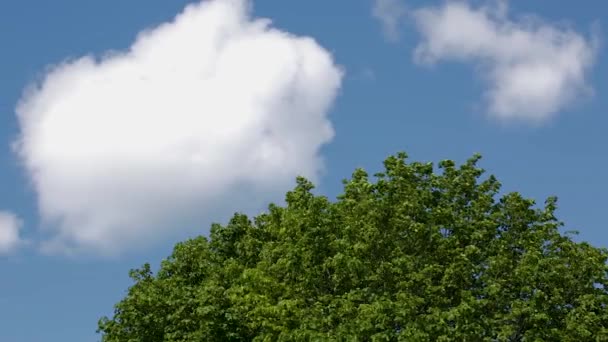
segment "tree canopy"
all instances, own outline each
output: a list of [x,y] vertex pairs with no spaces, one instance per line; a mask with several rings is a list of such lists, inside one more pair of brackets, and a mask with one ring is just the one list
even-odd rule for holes
[[530,341],[608,341],[607,250],[573,240],[569,234],[559,232],[564,224],[555,217],[556,198],[549,197],[542,208],[518,193],[500,194],[500,184],[494,176],[482,178],[484,171],[477,166],[480,156],[476,155],[460,166],[449,160],[440,162],[436,171],[432,163],[409,162],[403,152],[384,160],[385,171],[370,178],[364,170],[358,168],[349,180],[344,180],[344,191],[335,202],[314,194],[312,183],[299,177],[296,188],[286,194],[286,206],[270,205],[267,211],[251,219],[244,214],[235,214],[227,225],[212,224],[209,238],[202,236],[177,244],[171,256],[163,261],[155,275],[148,264],[129,273],[135,282],[124,298],[116,305],[113,317],[100,319],[99,328],[103,341]]

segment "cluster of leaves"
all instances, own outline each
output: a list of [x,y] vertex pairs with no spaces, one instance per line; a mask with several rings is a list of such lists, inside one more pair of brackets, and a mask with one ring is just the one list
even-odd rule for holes
[[562,224],[555,218],[556,198],[549,198],[542,209],[533,207],[535,202],[512,192],[499,198],[500,183],[492,176],[481,180],[483,170],[477,167],[478,155],[457,167],[453,161],[439,162],[440,173],[435,173],[431,163],[406,162],[406,155],[402,153],[387,158],[384,171],[372,182],[365,171],[358,169],[344,184],[344,193],[334,202],[312,193],[313,184],[299,177],[295,189],[287,193],[285,207],[270,205],[268,211],[252,219],[237,213],[226,226],[213,225],[209,240],[203,236],[178,244],[155,276],[147,265],[130,273],[135,282],[124,299],[116,305],[113,318],[101,318],[98,326],[104,341],[505,341],[577,341],[608,340],[607,250],[576,242],[558,231]]

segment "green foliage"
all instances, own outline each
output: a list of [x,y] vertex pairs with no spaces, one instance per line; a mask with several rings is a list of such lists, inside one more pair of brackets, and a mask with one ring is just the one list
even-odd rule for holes
[[286,208],[270,204],[268,211],[252,219],[237,213],[226,226],[212,225],[210,238],[200,237],[178,244],[155,276],[147,265],[130,273],[135,282],[124,299],[116,305],[113,318],[101,318],[98,326],[104,341],[409,341],[608,341],[607,250],[576,242],[559,232],[560,222],[555,218],[556,198],[549,198],[542,209],[535,208],[533,201],[513,192],[498,199],[500,184],[493,176],[481,180],[483,170],[477,167],[478,154],[458,168],[452,160],[439,162],[440,173],[435,173],[432,164],[407,163],[405,153],[387,158],[384,171],[372,182],[365,171],[358,169],[344,185],[344,192],[335,203],[312,193],[313,185],[304,178],[298,178],[296,188],[286,194]]

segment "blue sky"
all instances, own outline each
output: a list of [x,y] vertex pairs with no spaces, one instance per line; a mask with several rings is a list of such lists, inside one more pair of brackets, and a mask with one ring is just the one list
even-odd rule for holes
[[[541,202],[549,195],[559,196],[559,216],[569,229],[580,230],[579,239],[608,248],[603,216],[608,190],[606,149],[608,66],[603,41],[608,3],[589,0],[575,2],[370,0],[342,1],[265,1],[217,0],[202,5],[189,1],[16,1],[0,3],[0,244],[0,341],[96,341],[96,319],[110,313],[129,285],[128,270],[149,261],[156,266],[178,240],[208,231],[210,221],[224,222],[233,211],[254,213],[270,202],[280,202],[298,173],[315,179],[319,193],[333,198],[341,191],[341,181],[357,167],[379,172],[383,158],[398,151],[406,151],[414,161],[464,160],[479,151],[484,156],[481,165],[503,183],[505,191],[518,191]],[[189,10],[175,20],[189,2]],[[260,18],[272,20],[265,27]]]

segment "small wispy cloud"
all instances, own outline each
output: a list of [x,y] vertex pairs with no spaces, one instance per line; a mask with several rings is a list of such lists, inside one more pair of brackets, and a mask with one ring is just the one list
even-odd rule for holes
[[0,254],[7,254],[12,252],[16,250],[23,242],[20,236],[20,231],[22,224],[21,220],[14,214],[10,212],[4,211],[0,211]]
[[380,21],[384,35],[390,41],[395,41],[399,40],[400,34],[399,35],[400,24],[407,14],[407,10],[402,0],[373,0],[372,16]]
[[485,98],[490,114],[501,119],[520,119],[536,122],[544,121],[582,96],[593,93],[586,77],[594,62],[598,44],[595,36],[588,39],[567,26],[549,24],[537,17],[529,15],[518,21],[509,19],[507,1],[499,1],[475,8],[466,2],[458,1],[449,1],[438,7],[424,7],[411,12],[423,41],[415,48],[415,59],[418,63],[431,64],[444,60],[451,60],[474,63],[488,86]]

